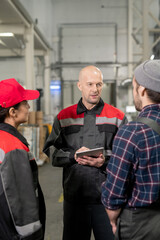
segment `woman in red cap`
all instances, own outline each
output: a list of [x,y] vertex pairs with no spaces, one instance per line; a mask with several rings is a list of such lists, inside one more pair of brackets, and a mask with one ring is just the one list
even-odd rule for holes
[[0,239],[5,240],[17,240],[21,239],[26,240],[44,240],[45,218],[45,205],[42,191],[41,190],[38,179],[38,169],[34,157],[30,151],[27,141],[18,131],[17,127],[28,120],[29,108],[28,100],[38,99],[40,93],[36,90],[26,90],[14,79],[8,79],[0,81]]

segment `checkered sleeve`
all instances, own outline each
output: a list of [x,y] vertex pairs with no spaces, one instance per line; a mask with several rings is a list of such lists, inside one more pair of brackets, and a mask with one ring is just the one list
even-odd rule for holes
[[128,125],[124,125],[118,132],[114,140],[113,145],[112,155],[109,161],[107,168],[107,180],[102,185],[102,202],[105,207],[109,209],[117,209],[121,207],[125,204],[126,204],[127,198],[128,192],[129,194],[132,178],[133,165],[134,157],[134,153],[136,138],[135,132],[131,130],[126,126]]

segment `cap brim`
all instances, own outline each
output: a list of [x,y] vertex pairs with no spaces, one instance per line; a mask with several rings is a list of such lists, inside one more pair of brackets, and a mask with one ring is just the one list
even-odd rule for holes
[[39,98],[40,94],[39,91],[35,90],[25,90],[25,92],[24,96],[25,100],[33,100]]

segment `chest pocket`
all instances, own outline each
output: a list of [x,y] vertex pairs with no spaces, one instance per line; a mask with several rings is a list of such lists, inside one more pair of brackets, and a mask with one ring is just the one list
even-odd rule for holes
[[118,127],[114,125],[110,124],[105,124],[101,125],[98,125],[98,128],[99,132],[103,133],[101,132],[103,132],[105,136],[105,149],[107,149],[112,150],[112,146],[113,140],[115,136],[118,129]]
[[71,149],[78,149],[80,146],[81,137],[82,133],[82,130],[81,130],[83,126],[81,125],[74,125],[70,126],[64,127],[62,131],[63,131],[62,135],[63,137],[64,146],[66,146]]
[[68,126],[63,128],[63,130],[62,130],[64,135],[67,135],[77,133],[79,132],[82,126],[80,125],[71,125],[73,126]]

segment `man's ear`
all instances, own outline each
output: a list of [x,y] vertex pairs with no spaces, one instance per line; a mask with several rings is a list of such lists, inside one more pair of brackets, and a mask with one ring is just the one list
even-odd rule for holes
[[145,87],[141,86],[137,89],[139,90],[139,94],[143,97],[145,95],[146,89]]
[[81,89],[81,84],[79,80],[77,83],[78,90],[79,88],[80,92],[82,88]]

